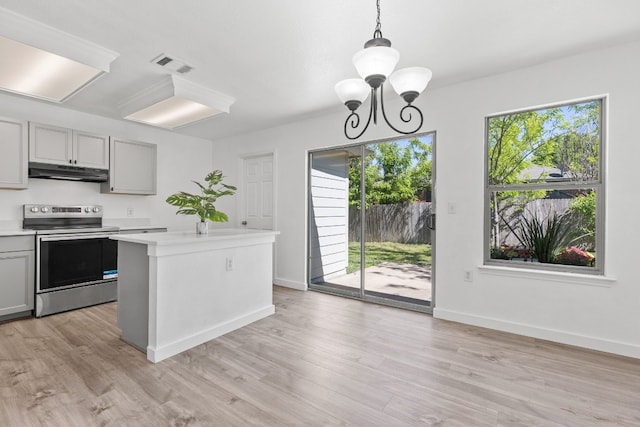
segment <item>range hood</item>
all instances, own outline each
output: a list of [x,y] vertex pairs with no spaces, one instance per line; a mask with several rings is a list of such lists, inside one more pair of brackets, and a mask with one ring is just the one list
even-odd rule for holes
[[92,182],[107,182],[109,177],[109,171],[106,169],[100,169],[63,165],[49,164],[43,163],[29,162],[29,178],[35,178]]

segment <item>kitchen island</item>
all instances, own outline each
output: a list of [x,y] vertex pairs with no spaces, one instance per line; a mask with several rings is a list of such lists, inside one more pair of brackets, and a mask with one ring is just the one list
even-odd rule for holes
[[275,310],[272,301],[272,247],[278,232],[266,230],[228,229],[212,229],[208,234],[198,235],[193,232],[174,232],[116,235],[110,237],[118,242],[118,324],[122,331],[122,340],[146,352],[148,360],[155,363],[272,314]]

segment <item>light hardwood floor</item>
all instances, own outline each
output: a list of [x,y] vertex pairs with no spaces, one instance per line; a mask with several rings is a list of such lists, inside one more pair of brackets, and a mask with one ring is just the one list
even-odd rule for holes
[[155,365],[148,362],[143,354],[119,340],[115,303],[98,306],[38,319],[28,319],[0,324],[0,426],[197,426],[292,426],[339,425],[378,426],[431,425],[480,426],[640,426],[640,361],[434,319],[424,314],[375,305],[314,292],[302,292],[275,287],[276,314]]

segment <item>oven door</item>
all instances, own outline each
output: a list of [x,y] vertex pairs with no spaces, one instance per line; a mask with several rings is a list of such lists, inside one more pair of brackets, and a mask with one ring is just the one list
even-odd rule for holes
[[100,233],[78,234],[50,235],[38,236],[37,252],[36,293],[41,293],[65,289],[72,287],[117,280],[117,242],[108,238],[112,233]]

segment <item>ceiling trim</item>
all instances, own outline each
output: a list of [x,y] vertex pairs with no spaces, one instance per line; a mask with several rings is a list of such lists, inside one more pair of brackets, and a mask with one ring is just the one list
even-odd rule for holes
[[134,94],[130,97],[122,101],[118,106],[121,116],[125,117],[148,106],[159,102],[173,96],[178,97],[185,98],[216,109],[222,112],[229,113],[231,104],[235,103],[235,98],[197,84],[174,75],[167,75],[161,81]]

